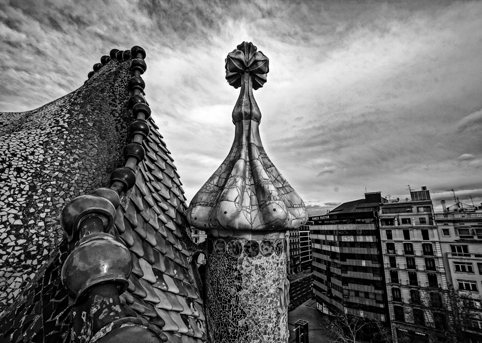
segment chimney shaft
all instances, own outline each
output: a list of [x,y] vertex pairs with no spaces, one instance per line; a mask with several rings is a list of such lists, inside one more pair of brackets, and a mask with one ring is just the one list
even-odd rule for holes
[[446,213],[447,212],[446,203],[445,205],[445,200],[441,200],[442,208],[443,208],[443,212]]

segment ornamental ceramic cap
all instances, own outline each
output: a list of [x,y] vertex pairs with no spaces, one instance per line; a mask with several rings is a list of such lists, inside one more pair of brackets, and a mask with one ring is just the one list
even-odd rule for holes
[[226,78],[229,84],[236,88],[241,87],[240,94],[232,114],[235,131],[235,138],[230,151],[225,160],[193,198],[187,212],[188,221],[192,225],[201,230],[258,231],[283,231],[298,227],[307,221],[307,213],[303,201],[269,159],[262,145],[259,133],[261,113],[253,95],[253,88],[258,89],[266,82],[269,69],[269,59],[251,43],[243,42],[226,57]]

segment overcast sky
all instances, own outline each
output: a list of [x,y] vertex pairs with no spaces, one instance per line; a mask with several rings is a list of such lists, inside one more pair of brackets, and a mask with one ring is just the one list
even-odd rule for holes
[[272,161],[312,209],[331,208],[341,202],[362,198],[365,191],[381,191],[384,196],[406,198],[408,185],[414,190],[427,185],[437,206],[442,198],[451,203],[453,189],[465,203],[482,202],[482,1],[248,1],[244,2],[226,1],[10,1],[0,0],[0,111],[23,111],[39,107],[80,87],[95,63],[113,48],[126,49],[139,44],[147,50],[146,94],[156,121],[174,158],[189,201],[229,152],[234,135],[231,113],[239,93],[224,80],[224,59],[241,41],[251,41],[271,60],[268,82],[254,94],[263,115],[260,131],[264,146]]

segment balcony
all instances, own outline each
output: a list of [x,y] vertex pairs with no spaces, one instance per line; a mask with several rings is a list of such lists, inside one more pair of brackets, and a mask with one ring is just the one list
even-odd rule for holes
[[435,220],[444,220],[469,219],[473,219],[477,220],[481,218],[482,218],[482,213],[454,213],[448,214],[450,213],[442,214],[435,214]]
[[457,253],[449,252],[448,254],[447,252],[447,257],[452,258],[482,258],[482,254],[464,253]]
[[388,263],[385,263],[384,265],[386,269],[396,269],[407,270],[411,270],[415,271],[415,270],[419,271],[423,271],[425,270],[425,266],[417,265],[409,265],[402,263],[398,263],[394,266],[392,266]]
[[401,285],[402,283],[401,284],[400,279],[393,279],[391,278],[389,282],[390,284],[394,284]]
[[428,272],[434,272],[445,273],[445,269],[442,267],[437,266],[433,267],[431,267],[423,266],[423,269],[418,269]]
[[403,301],[401,297],[392,297],[394,296],[390,297],[389,301],[398,302],[404,303],[403,302]]
[[415,298],[409,297],[409,303],[415,305],[422,305],[421,299],[419,298]]

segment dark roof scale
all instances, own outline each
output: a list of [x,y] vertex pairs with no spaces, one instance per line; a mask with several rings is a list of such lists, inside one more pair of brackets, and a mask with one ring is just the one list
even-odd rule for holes
[[[128,281],[128,289],[120,297],[122,306],[127,314],[134,317],[170,342],[201,342],[206,339],[205,320],[202,301],[195,280],[199,277],[194,274],[190,260],[195,247],[185,232],[186,221],[185,216],[186,204],[178,174],[172,158],[154,121],[148,118],[150,132],[142,144],[145,150],[145,159],[139,163],[134,187],[121,198],[121,205],[116,209],[115,224],[110,233],[119,239],[130,251],[133,263],[133,269]],[[10,139],[12,135],[25,132],[35,125],[31,120],[40,117],[52,118],[52,122],[60,123],[66,142],[61,143],[61,138],[52,130],[44,132],[45,141],[56,137],[61,151],[52,149],[45,153],[51,160],[61,156],[63,160],[60,187],[52,192],[39,194],[41,199],[59,197],[58,206],[46,200],[46,206],[53,210],[48,217],[53,224],[49,228],[51,234],[59,232],[58,214],[63,205],[78,195],[90,193],[94,189],[108,184],[109,174],[117,167],[123,165],[122,149],[130,139],[128,129],[133,120],[127,108],[128,97],[127,84],[130,76],[129,69],[131,65],[130,54],[120,51],[112,51],[112,61],[103,56],[101,65],[96,65],[85,85],[67,96],[34,111],[16,114],[9,119],[6,114],[0,115],[0,120],[8,123],[0,138]],[[68,342],[71,324],[69,302],[67,293],[60,281],[60,270],[68,254],[67,244],[64,240],[59,246],[49,242],[51,259],[39,270],[33,270],[37,275],[0,318],[0,342],[36,341],[41,342]],[[54,168],[46,168],[46,176],[51,182],[60,172]],[[28,218],[19,218],[28,232],[38,229],[27,225]],[[52,126],[49,122],[43,119],[44,126]],[[32,183],[39,186],[34,176]],[[21,152],[29,154],[29,150]]]

